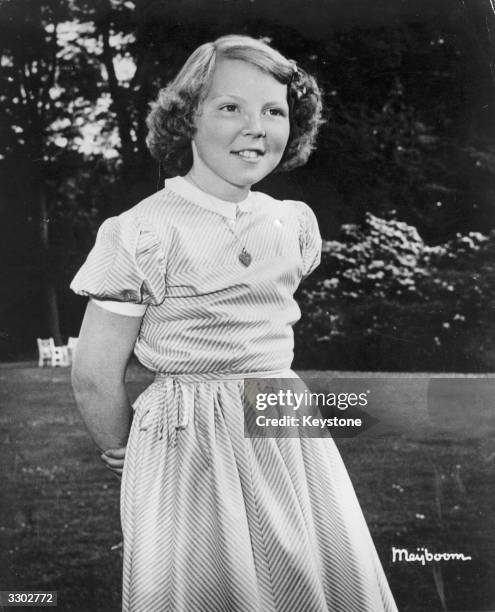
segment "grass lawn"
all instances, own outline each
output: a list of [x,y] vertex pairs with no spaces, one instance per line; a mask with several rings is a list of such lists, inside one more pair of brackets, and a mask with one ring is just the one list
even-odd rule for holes
[[[495,478],[495,377],[432,377],[426,374],[413,376],[352,374],[352,384],[360,390],[367,387],[373,398],[368,410],[378,421],[375,427],[358,437],[336,439],[352,479],[400,611],[495,611]],[[0,590],[58,590],[58,609],[64,612],[116,612],[120,610],[121,538],[119,515],[119,480],[103,467],[77,413],[71,392],[68,369],[39,369],[33,364],[0,364],[0,465],[2,489],[0,507]],[[410,553],[423,546],[431,552],[464,553],[471,561],[445,561],[434,563],[392,562],[392,547],[408,549]],[[151,375],[136,366],[130,367],[128,381],[131,397],[135,397],[151,380]],[[331,373],[309,372],[302,374],[317,385]]]

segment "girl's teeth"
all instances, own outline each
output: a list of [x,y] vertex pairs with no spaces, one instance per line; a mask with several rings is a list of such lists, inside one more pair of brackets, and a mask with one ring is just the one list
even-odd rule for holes
[[253,158],[253,159],[258,157],[259,153],[254,151],[240,151],[239,154],[240,156],[248,158]]

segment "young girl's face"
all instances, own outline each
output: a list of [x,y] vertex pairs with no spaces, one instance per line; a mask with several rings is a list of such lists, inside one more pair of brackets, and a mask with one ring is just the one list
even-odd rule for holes
[[242,60],[221,59],[216,64],[207,96],[198,110],[196,118],[196,131],[193,141],[193,164],[191,175],[200,186],[210,193],[224,199],[238,199],[244,197],[251,186],[273,171],[282,158],[289,136],[290,127],[287,97],[287,85],[282,84],[269,74]]

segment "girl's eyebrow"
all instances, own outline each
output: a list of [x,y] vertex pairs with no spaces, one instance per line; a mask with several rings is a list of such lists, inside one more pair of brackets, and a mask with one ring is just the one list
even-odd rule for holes
[[222,93],[212,97],[212,99],[216,99],[224,97],[228,97],[233,98],[240,100],[244,100],[245,99],[240,96],[238,96],[234,94],[226,93]]
[[286,99],[282,100],[269,101],[265,103],[265,106],[288,106]]
[[[245,101],[245,98],[242,97],[235,94],[226,93],[222,93],[212,97],[212,100],[216,100],[220,98],[228,97],[229,98],[233,98],[240,101]],[[281,105],[283,106],[287,105],[287,101],[285,99],[281,100],[277,100],[269,101],[263,103],[263,106],[277,105]]]

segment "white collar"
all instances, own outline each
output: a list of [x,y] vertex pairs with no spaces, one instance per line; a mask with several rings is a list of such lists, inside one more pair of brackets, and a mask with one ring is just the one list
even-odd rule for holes
[[201,190],[201,189],[190,183],[184,177],[176,176],[176,177],[165,180],[165,188],[169,189],[189,201],[230,219],[235,220],[238,209],[243,212],[250,212],[253,208],[255,197],[253,192],[249,192],[245,199],[237,203],[220,199]]

